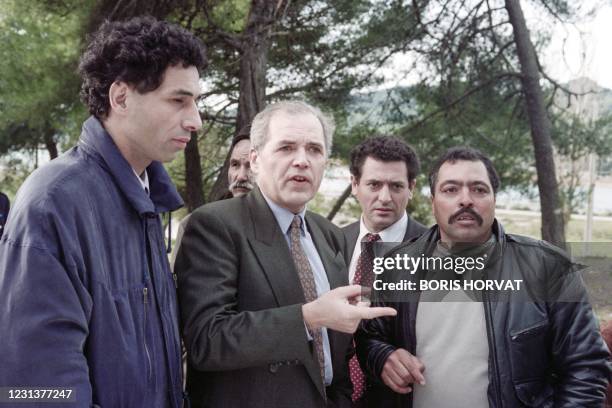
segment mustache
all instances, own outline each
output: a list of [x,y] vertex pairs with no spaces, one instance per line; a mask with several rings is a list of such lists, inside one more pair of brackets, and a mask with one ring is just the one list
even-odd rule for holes
[[253,183],[249,181],[235,181],[230,184],[229,189],[230,190],[234,189],[235,188],[242,188],[246,189],[251,190],[254,188],[254,183]]
[[457,218],[466,213],[470,214],[473,218],[474,217],[478,224],[481,225],[483,224],[483,218],[478,214],[470,207],[465,207],[458,211],[454,214],[449,217],[448,223],[450,224],[454,223],[457,219]]

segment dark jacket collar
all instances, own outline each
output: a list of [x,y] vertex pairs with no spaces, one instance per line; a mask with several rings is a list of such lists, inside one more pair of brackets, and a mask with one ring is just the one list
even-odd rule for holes
[[[432,254],[435,247],[440,239],[440,234],[438,225],[437,224],[433,226],[417,239],[403,245],[414,249],[415,253],[420,253],[428,255]],[[495,245],[494,249],[489,258],[488,263],[492,263],[502,256],[505,245],[509,238],[505,233],[502,226],[497,219],[495,219],[492,226],[492,230],[497,240],[497,245]]]
[[91,116],[84,122],[78,146],[91,156],[110,172],[116,184],[136,211],[140,214],[151,213],[159,213],[173,211],[183,206],[183,202],[168,174],[160,162],[154,161],[147,167],[150,189],[150,197],[146,194],[135,175],[131,166],[122,155],[111,137],[96,117]]

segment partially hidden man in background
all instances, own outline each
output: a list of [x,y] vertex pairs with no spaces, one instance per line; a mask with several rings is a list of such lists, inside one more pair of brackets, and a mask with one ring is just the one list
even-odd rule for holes
[[194,406],[235,408],[306,407],[350,407],[351,384],[348,375],[348,360],[351,355],[351,336],[361,319],[395,314],[394,309],[366,307],[348,303],[360,294],[360,286],[347,286],[346,240],[340,230],[324,218],[304,209],[319,188],[332,143],[333,125],[318,109],[303,102],[288,101],[269,105],[255,117],[251,129],[251,166],[256,175],[257,186],[248,195],[205,205],[193,212],[185,232],[175,267],[178,277],[183,333],[191,367],[198,371],[190,372],[188,386]]
[[[253,189],[254,185],[253,175],[251,170],[249,157],[251,144],[249,138],[250,126],[247,126],[241,130],[233,140],[230,149],[230,153],[228,171],[228,191],[224,198],[238,197],[248,193]],[[174,247],[171,256],[171,263],[173,267],[181,244],[185,228],[190,218],[189,213],[180,222],[178,228]]]
[[205,64],[204,50],[197,39],[179,27],[149,18],[137,18],[126,22],[105,22],[93,36],[80,61],[79,71],[83,79],[82,96],[92,116],[85,122],[78,145],[32,174],[18,192],[0,247],[0,329],[3,339],[0,349],[0,386],[66,387],[74,391],[78,407],[181,407],[183,397],[175,284],[167,261],[159,214],[179,208],[183,203],[161,163],[169,161],[185,148],[192,132],[202,128],[196,101],[200,94],[199,71]]
[[[428,290],[413,291],[410,301],[380,303],[396,306],[398,314],[394,320],[383,318],[365,322],[356,334],[357,352],[362,367],[397,393],[394,401],[380,407],[465,407],[473,408],[496,407],[601,407],[610,372],[607,349],[602,340],[580,276],[566,253],[546,242],[505,233],[500,223],[495,218],[495,199],[500,183],[492,162],[480,152],[471,148],[457,147],[449,150],[435,163],[429,177],[433,212],[437,224],[415,241],[391,250],[387,257],[405,256],[416,258],[424,256],[448,259],[481,254],[486,263],[481,279],[522,281],[525,289],[499,292],[463,290],[444,291]],[[443,270],[419,267],[412,275],[426,282],[432,274],[445,277]],[[460,275],[450,270],[452,280],[465,281],[470,272]]]
[[[372,264],[373,250],[364,243],[375,242],[403,242],[421,235],[427,228],[411,217],[406,210],[415,188],[420,166],[417,154],[409,145],[396,137],[376,136],[367,139],[353,148],[350,154],[350,166],[352,193],[358,201],[362,211],[360,220],[343,228],[348,242],[348,250],[351,257],[349,268],[349,283],[368,287],[372,286]],[[393,398],[387,387],[375,380],[366,377],[360,368],[355,355],[349,363],[350,375],[353,386],[352,400],[355,407],[377,407],[385,398]]]

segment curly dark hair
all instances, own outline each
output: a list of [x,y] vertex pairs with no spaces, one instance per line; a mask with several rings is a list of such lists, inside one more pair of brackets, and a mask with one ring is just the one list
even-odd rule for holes
[[359,182],[361,175],[361,170],[368,156],[384,162],[398,161],[402,161],[406,164],[408,180],[411,184],[420,171],[420,163],[417,155],[414,149],[404,141],[396,137],[390,136],[377,136],[368,138],[353,148],[350,153],[350,172]]
[[485,166],[491,186],[495,195],[501,185],[499,176],[491,160],[479,150],[464,146],[457,146],[448,149],[434,164],[429,174],[428,178],[431,195],[435,196],[435,187],[437,180],[439,171],[442,165],[447,162],[454,163],[457,161],[481,161]]
[[89,39],[89,44],[81,57],[78,70],[83,80],[80,95],[92,115],[102,119],[108,115],[110,107],[108,93],[113,81],[123,81],[134,86],[141,93],[153,91],[161,85],[164,73],[168,66],[174,66],[182,63],[183,67],[194,66],[201,72],[206,66],[205,48],[197,38],[186,30],[176,25],[149,17],[138,17],[125,21],[105,21]]

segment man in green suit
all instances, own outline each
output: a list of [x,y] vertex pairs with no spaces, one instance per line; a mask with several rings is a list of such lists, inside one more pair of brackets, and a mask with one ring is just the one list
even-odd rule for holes
[[360,286],[347,286],[347,243],[341,231],[323,217],[305,211],[305,207],[318,190],[331,147],[333,128],[331,121],[316,108],[303,102],[289,101],[270,105],[255,117],[251,131],[251,166],[255,173],[258,187],[245,196],[206,205],[195,211],[187,227],[176,262],[184,338],[190,365],[188,388],[195,406],[228,408],[235,407],[349,407],[351,390],[347,364],[351,352],[351,334],[362,319],[396,314],[392,308],[369,308],[356,301],[361,290]]

